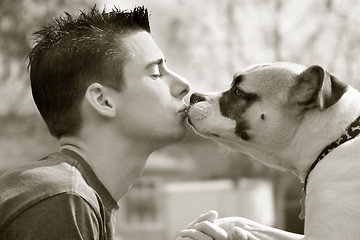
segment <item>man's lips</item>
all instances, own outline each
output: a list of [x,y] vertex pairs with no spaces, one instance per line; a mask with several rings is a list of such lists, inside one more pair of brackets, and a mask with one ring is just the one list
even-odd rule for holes
[[183,104],[178,110],[177,112],[182,113],[180,112],[184,112],[187,113],[188,109],[189,106],[185,104]]

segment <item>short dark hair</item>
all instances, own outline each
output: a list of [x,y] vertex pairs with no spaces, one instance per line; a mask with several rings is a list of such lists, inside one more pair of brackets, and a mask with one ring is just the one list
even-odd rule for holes
[[147,9],[143,7],[135,7],[132,11],[128,10],[123,11],[115,7],[111,12],[99,11],[95,5],[90,12],[80,11],[79,16],[73,16],[66,12],[51,24],[34,33],[36,37],[36,45],[28,55],[31,86],[33,97],[38,109],[52,136],[59,138],[64,135],[72,135],[77,134],[81,126],[82,118],[80,112],[80,106],[88,86],[95,81],[105,86],[111,87],[119,91],[123,88],[122,71],[123,66],[126,61],[126,50],[123,46],[123,40],[126,35],[140,31],[145,31],[150,33],[149,18]]

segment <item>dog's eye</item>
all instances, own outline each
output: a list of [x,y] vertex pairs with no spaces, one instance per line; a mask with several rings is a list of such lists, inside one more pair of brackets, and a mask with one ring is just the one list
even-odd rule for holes
[[237,88],[235,90],[235,94],[238,96],[244,96],[244,92]]

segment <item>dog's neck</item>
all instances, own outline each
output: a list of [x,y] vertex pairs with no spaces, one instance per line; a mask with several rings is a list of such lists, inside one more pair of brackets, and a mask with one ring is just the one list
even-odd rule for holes
[[293,140],[287,148],[282,151],[283,157],[291,161],[294,168],[294,172],[300,179],[303,182],[311,166],[325,147],[340,137],[348,126],[360,115],[360,94],[356,89],[349,87],[348,91],[343,96],[335,105],[321,112],[316,109],[310,110],[306,112],[303,122],[301,123]]

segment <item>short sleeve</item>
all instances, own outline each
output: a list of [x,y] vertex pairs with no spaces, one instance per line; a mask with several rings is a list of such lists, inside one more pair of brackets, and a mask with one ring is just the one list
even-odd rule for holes
[[30,240],[38,239],[37,240],[61,240],[65,239],[80,240],[99,240],[101,235],[101,218],[98,218],[93,208],[83,198],[78,195],[70,193],[62,193],[40,201],[23,212],[12,221],[3,233],[3,240],[13,240],[17,239]]

